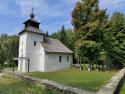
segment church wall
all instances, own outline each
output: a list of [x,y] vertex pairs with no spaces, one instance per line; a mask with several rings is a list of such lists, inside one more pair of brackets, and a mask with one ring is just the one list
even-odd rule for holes
[[44,68],[45,60],[45,54],[44,49],[41,45],[40,54],[40,60],[39,67],[39,71],[44,72]]
[[[72,54],[62,53],[46,53],[45,58],[45,71],[44,69],[45,72],[54,71],[67,68],[71,67],[72,61]],[[61,63],[59,59],[61,55]],[[68,62],[67,60],[67,55],[69,58]]]
[[26,45],[27,33],[23,33],[20,37],[19,44],[19,57],[25,57],[26,55]]
[[[20,37],[19,44],[19,57],[26,57],[26,45],[27,33],[23,33]],[[25,63],[25,61],[23,60],[18,60],[18,71],[22,71],[22,73],[25,69],[23,67]]]
[[[41,58],[40,54],[45,54],[40,52],[42,51],[39,50],[43,49],[41,47],[41,42],[43,42],[43,36],[42,35],[29,32],[27,32],[27,38],[26,43],[27,41],[26,50],[26,56],[29,57],[30,57],[30,72],[35,71],[39,71],[43,69],[42,67],[44,66],[41,66],[41,61],[43,63],[44,62],[42,58],[42,60],[39,58]],[[35,44],[34,46],[34,42],[36,42]]]

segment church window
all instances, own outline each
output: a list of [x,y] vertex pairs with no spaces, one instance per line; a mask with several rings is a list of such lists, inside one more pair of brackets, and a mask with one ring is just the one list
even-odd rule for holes
[[67,62],[69,62],[69,56],[67,56]]
[[61,62],[62,58],[62,56],[59,56],[59,62]]
[[34,46],[36,46],[36,41],[34,41]]

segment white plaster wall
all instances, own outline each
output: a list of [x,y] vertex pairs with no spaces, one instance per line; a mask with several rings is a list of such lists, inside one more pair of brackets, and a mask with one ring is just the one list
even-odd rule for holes
[[40,60],[39,67],[39,71],[44,72],[44,69],[45,65],[44,67],[45,61],[45,54],[44,49],[41,44],[40,51]]
[[[30,60],[29,69],[30,72],[39,71],[43,71],[44,69],[44,65],[43,67],[44,63],[44,56],[43,58],[44,54],[44,50],[41,46],[41,42],[43,42],[43,35],[35,33],[30,32],[26,32],[20,35],[19,51],[19,57],[29,57]],[[29,71],[28,70],[28,64],[27,60],[19,60],[18,63],[18,71],[25,72]],[[34,46],[34,41],[36,41],[36,46]]]
[[[17,57],[25,57],[26,55],[26,45],[27,33],[23,33],[20,37],[19,44],[19,56]],[[22,60],[18,60],[18,71],[23,71],[24,70],[22,66],[25,66],[23,64],[26,62]]]
[[[45,72],[54,71],[67,68],[70,67],[71,67],[72,61],[72,54],[60,53],[46,53],[45,56],[45,69],[44,70]],[[59,62],[59,56],[62,56],[62,58],[61,62]],[[69,56],[69,60],[67,63],[67,56]]]
[[[26,43],[27,41],[26,48],[26,56],[30,58],[30,69],[29,67],[30,72],[38,71],[42,70],[44,66],[43,67],[41,63],[45,62],[42,60],[41,59],[41,55],[39,54],[45,54],[40,52],[42,51],[39,50],[43,49],[41,47],[41,42],[43,42],[43,35],[33,33],[29,32],[27,32],[27,38]],[[34,41],[36,41],[36,46],[34,46]]]

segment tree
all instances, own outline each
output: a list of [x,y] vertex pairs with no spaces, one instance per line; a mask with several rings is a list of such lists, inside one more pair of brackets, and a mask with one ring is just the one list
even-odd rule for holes
[[59,39],[62,43],[66,45],[67,43],[67,38],[66,31],[64,26],[63,25],[60,31],[60,35]]
[[5,62],[8,62],[10,66],[11,65],[14,63],[13,58],[18,57],[18,52],[19,38],[18,37],[14,35],[15,36],[3,36],[3,34],[0,38],[0,64],[3,65],[4,65]]
[[111,22],[112,33],[113,35],[116,39],[117,40],[119,41],[117,42],[123,43],[123,42],[125,38],[125,18],[123,14],[119,12],[115,12],[111,18],[110,22]]
[[[107,52],[108,50],[110,60],[112,65],[115,67],[119,68],[123,67],[124,62],[125,58],[124,55],[125,57],[125,18],[123,14],[119,12],[115,12],[109,21],[110,21],[110,31],[107,32],[109,32],[107,36],[110,35],[110,38],[107,40],[110,41],[109,46],[111,47],[108,47]],[[112,38],[112,42],[111,40]]]
[[[75,8],[74,9],[72,13],[72,24],[74,27],[75,35],[75,39],[77,44],[77,41],[81,40],[83,41],[79,48],[83,47],[83,44],[84,46],[84,48],[89,48],[89,49],[86,49],[86,54],[84,54],[84,51],[82,52],[85,58],[87,55],[87,57],[90,61],[91,63],[93,59],[92,58],[89,50],[90,50],[89,45],[90,43],[91,45],[91,50],[94,50],[94,54],[91,54],[95,57],[98,56],[99,52],[98,50],[102,47],[101,46],[103,38],[103,33],[106,31],[104,31],[107,25],[107,20],[108,16],[106,14],[106,10],[103,10],[99,9],[99,1],[97,0],[82,0],[82,1],[77,3]],[[79,47],[77,47],[78,45],[76,44],[75,47],[76,49]],[[97,44],[98,46],[98,48],[97,46],[94,45]],[[96,51],[95,49],[95,47],[97,47]],[[77,50],[75,52],[76,53],[78,53]],[[84,44],[85,43],[86,43],[88,44]],[[81,52],[80,50],[79,52]]]
[[108,20],[107,24],[108,24],[107,26],[109,27],[105,28],[105,33],[103,35],[102,45],[100,53],[102,53],[104,54],[99,56],[102,58],[103,56],[103,60],[105,59],[108,65],[108,69],[109,67],[122,68],[123,66],[123,64],[125,59],[124,55],[125,57],[125,44],[124,46],[125,42],[124,43],[125,39],[125,32],[124,34],[125,26],[125,20],[124,15],[118,12],[115,12],[112,17]]
[[72,13],[72,23],[74,27],[74,30],[76,34],[76,38],[79,39],[84,38],[82,39],[97,41],[95,42],[99,42],[103,35],[102,32],[103,29],[105,28],[107,19],[106,11],[104,10],[99,9],[99,1],[97,0],[82,0],[82,1],[77,3],[75,8]]
[[71,30],[73,29],[66,29],[66,33],[65,31],[67,37],[66,41],[67,41],[65,45],[70,49],[74,51],[74,45],[75,41],[74,38],[75,36],[73,31]]
[[13,36],[9,38],[8,43],[8,48],[9,46],[8,51],[8,61],[10,64],[11,65],[15,64],[14,63],[13,58],[18,57],[18,50],[19,46],[17,45],[19,45],[19,41],[17,36]]
[[60,35],[59,29],[58,32],[55,32],[50,35],[51,38],[59,39]]
[[[66,45],[69,49],[74,50],[74,40],[75,42],[74,38],[75,36],[73,31],[71,30],[73,29],[65,29],[63,26],[63,34],[61,29],[60,31],[59,31],[51,34],[50,37],[57,39],[59,39],[61,42],[65,44],[65,47]],[[61,38],[61,39],[60,40],[60,38]],[[64,43],[64,41],[65,41],[65,42]]]

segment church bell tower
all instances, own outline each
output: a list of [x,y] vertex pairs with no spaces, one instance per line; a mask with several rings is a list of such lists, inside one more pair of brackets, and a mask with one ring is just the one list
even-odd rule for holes
[[29,26],[39,29],[39,27],[40,23],[36,20],[35,19],[34,20],[35,16],[33,12],[34,9],[32,7],[32,13],[30,15],[30,19],[28,19],[28,20],[24,22],[25,26],[25,28],[29,27]]

